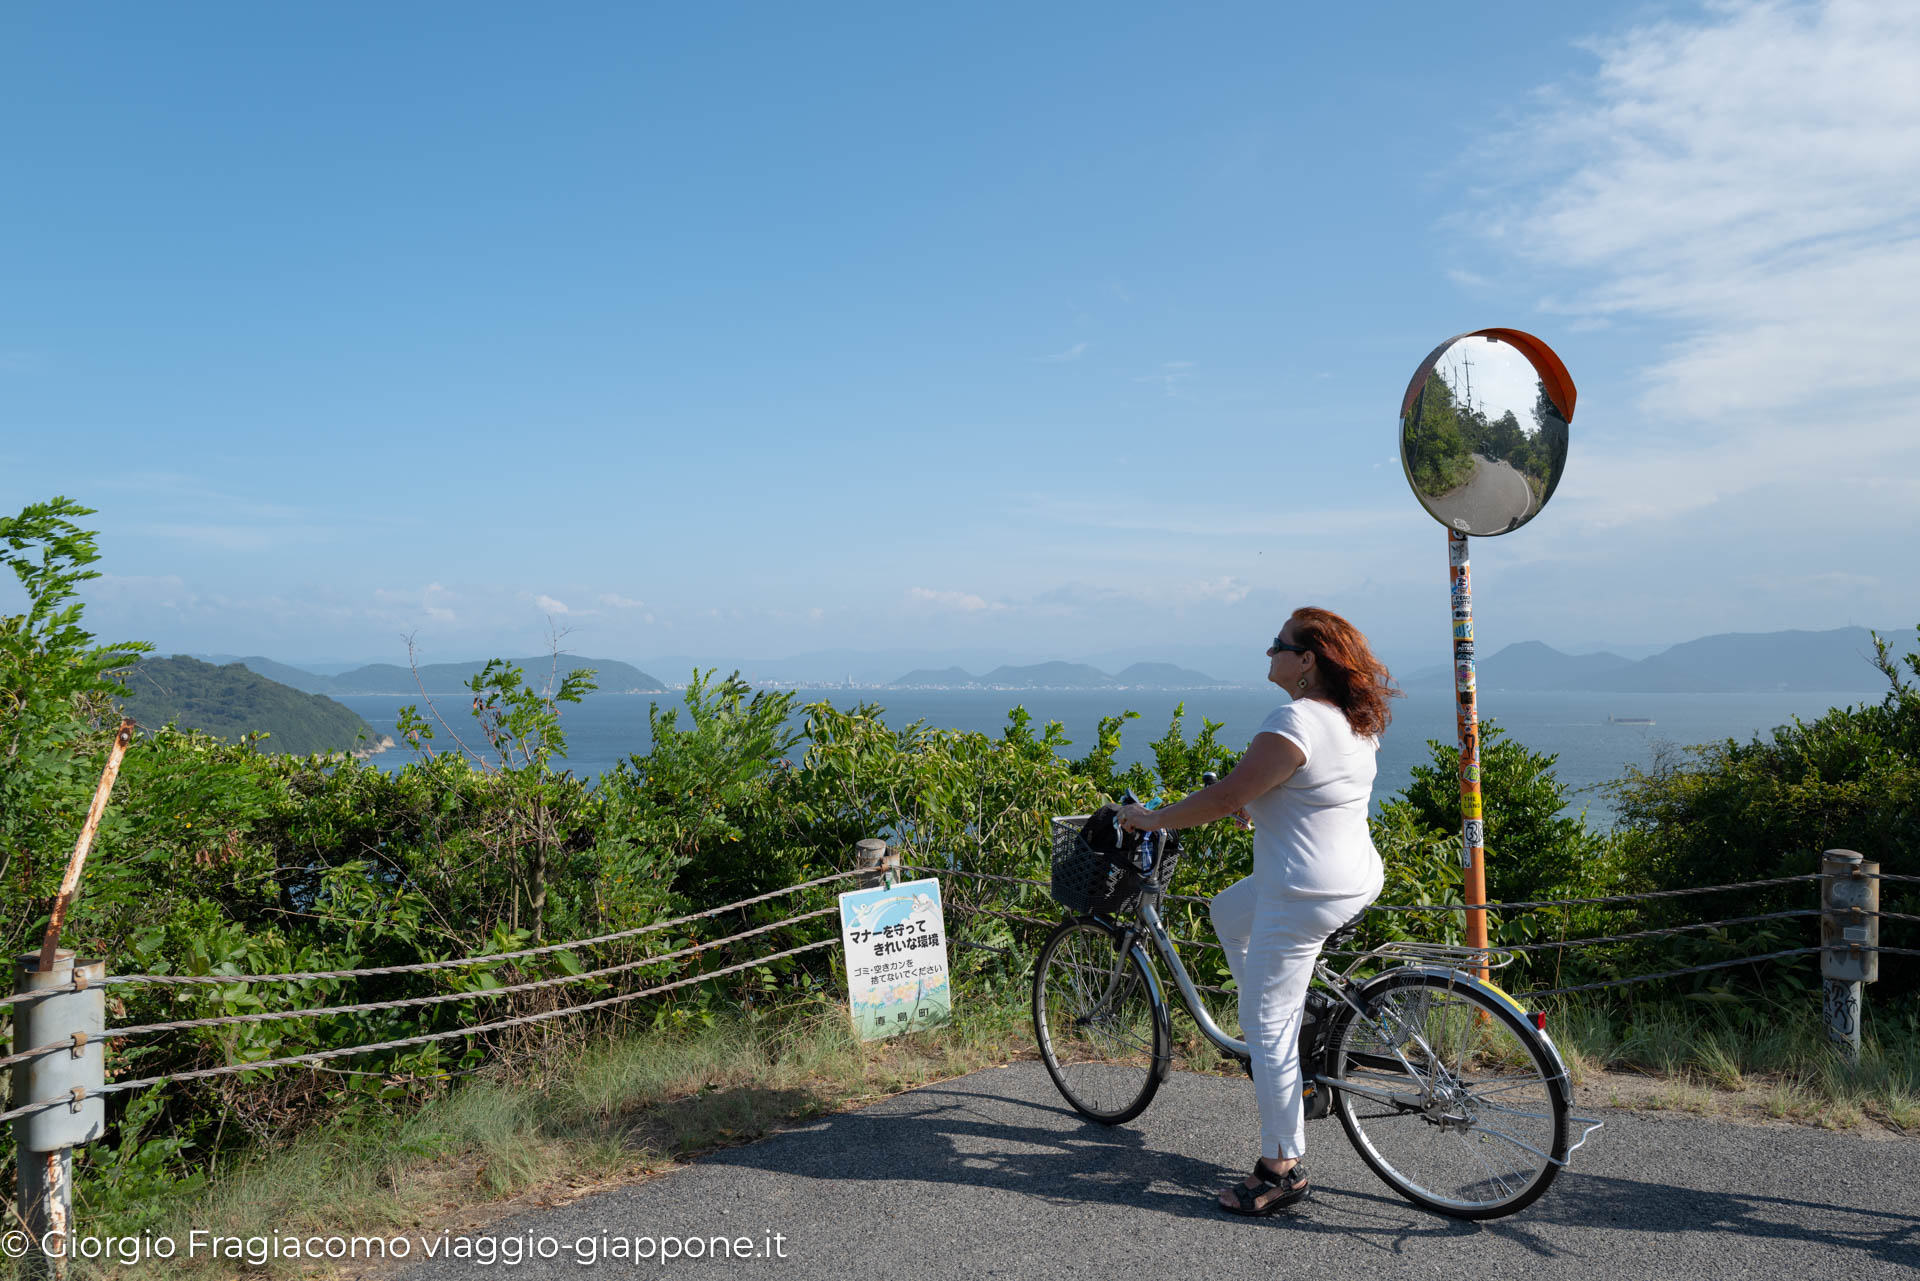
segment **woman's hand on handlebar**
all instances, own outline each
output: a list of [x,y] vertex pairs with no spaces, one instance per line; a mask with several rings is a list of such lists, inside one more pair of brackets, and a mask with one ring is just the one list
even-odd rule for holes
[[[1118,820],[1123,829],[1129,831],[1144,831],[1155,830],[1164,825],[1154,817],[1154,812],[1136,804],[1128,804],[1121,809]],[[1252,830],[1253,824],[1244,807],[1228,816],[1242,830]]]

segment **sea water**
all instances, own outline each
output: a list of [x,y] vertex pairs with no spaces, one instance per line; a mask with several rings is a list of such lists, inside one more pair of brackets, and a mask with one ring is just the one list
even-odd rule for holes
[[[1589,826],[1609,827],[1615,813],[1603,786],[1634,768],[1647,769],[1661,752],[1730,739],[1745,741],[1796,719],[1814,720],[1832,707],[1880,702],[1885,690],[1727,694],[1636,694],[1481,690],[1479,713],[1532,750],[1556,756],[1555,774],[1574,791],[1569,812],[1585,812]],[[1131,710],[1140,714],[1124,730],[1118,764],[1151,761],[1150,741],[1164,735],[1176,706],[1183,707],[1189,739],[1209,720],[1220,723],[1219,741],[1237,751],[1284,696],[1270,687],[1178,691],[1021,690],[1017,691],[841,689],[800,691],[795,706],[824,701],[842,709],[877,703],[887,724],[899,730],[919,721],[934,728],[999,734],[1012,707],[1025,707],[1037,732],[1049,721],[1059,721],[1072,744],[1065,754],[1082,756],[1094,746],[1099,719]],[[589,779],[650,748],[648,709],[681,706],[678,692],[653,695],[594,695],[561,710],[569,753],[560,766]],[[1455,743],[1454,705],[1449,690],[1415,690],[1394,702],[1394,721],[1383,738],[1374,795],[1377,804],[1407,786],[1413,767],[1430,759],[1429,739]],[[399,706],[423,701],[374,695],[339,698],[381,733],[390,735]],[[460,695],[436,700],[449,728],[469,746],[484,751],[485,744]],[[371,758],[382,770],[397,770],[418,756],[403,743]],[[448,731],[436,726],[436,750],[457,750]],[[1609,723],[1609,718],[1650,718],[1651,724]]]

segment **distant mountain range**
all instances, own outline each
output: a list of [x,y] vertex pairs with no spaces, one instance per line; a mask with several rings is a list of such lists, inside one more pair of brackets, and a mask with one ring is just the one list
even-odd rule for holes
[[[203,655],[198,657],[240,664],[259,675],[305,693],[333,696],[418,696],[424,688],[427,695],[454,695],[466,692],[469,680],[484,668],[484,661],[428,664],[418,668],[418,683],[411,669],[393,664],[371,664],[333,675],[318,674],[259,656],[233,658],[225,655]],[[562,656],[556,665],[551,655],[508,660],[521,668],[529,684],[539,687],[553,671],[558,679],[579,668],[594,668],[597,693],[661,693],[666,687],[662,682],[631,665],[614,660]]]
[[[1874,651],[1871,634],[1866,628],[1852,627],[1819,632],[1727,633],[1692,640],[1636,660],[1605,652],[1570,656],[1536,641],[1509,645],[1476,664],[1476,685],[1483,689],[1644,693],[1728,693],[1794,691],[1864,691],[1880,686],[1884,680],[1871,663]],[[1454,680],[1450,667],[1434,667],[1415,672],[1404,681],[1410,687],[1446,685]]]
[[[1477,684],[1486,689],[1670,693],[1875,690],[1883,681],[1871,665],[1872,640],[1867,628],[1851,627],[1832,630],[1718,634],[1655,650],[1643,645],[1625,646],[1628,657],[1590,644],[1571,654],[1533,640],[1509,645],[1481,659],[1477,667]],[[1237,661],[1236,668],[1252,668],[1245,678],[1229,681],[1181,663],[1135,660],[1111,674],[1096,662],[1116,663],[1125,656],[1117,652],[1088,662],[1003,663],[977,675],[965,664],[995,655],[900,651],[862,656],[844,650],[809,656],[810,664],[772,660],[747,678],[792,689],[837,672],[832,681],[897,689],[1178,689],[1258,687],[1265,660]],[[239,665],[306,694],[418,698],[414,674],[400,664],[367,664],[330,676],[262,657],[200,654],[192,657]],[[583,667],[595,668],[598,693],[659,693],[666,683],[630,664],[610,659],[564,656],[558,664],[561,674]],[[418,676],[430,696],[459,695],[483,665],[482,661],[422,665]],[[1434,666],[1399,675],[1408,688],[1447,687],[1453,681],[1450,667]],[[891,657],[950,663],[919,667],[889,681],[873,664]],[[544,681],[554,662],[550,656],[512,660],[535,685]],[[676,671],[733,665],[680,656],[670,661]],[[1903,653],[1912,634],[1885,633]]]
[[1165,689],[1220,688],[1231,684],[1194,670],[1167,663],[1137,662],[1112,675],[1088,664],[1058,661],[1022,666],[1002,666],[977,677],[958,667],[914,670],[889,683],[888,688],[994,689],[999,690],[1036,689]]
[[121,703],[123,712],[150,731],[169,723],[235,740],[246,733],[264,731],[270,736],[259,745],[262,751],[303,755],[316,752],[348,752],[369,753],[392,741],[379,735],[356,713],[327,697],[299,691],[237,663],[217,666],[186,656],[145,659],[119,673],[130,694]]

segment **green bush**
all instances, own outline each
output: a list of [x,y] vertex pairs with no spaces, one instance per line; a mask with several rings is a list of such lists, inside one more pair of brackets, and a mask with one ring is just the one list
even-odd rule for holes
[[[1518,902],[1609,893],[1622,882],[1616,853],[1606,835],[1587,829],[1583,814],[1564,813],[1571,795],[1554,773],[1555,755],[1538,753],[1507,737],[1498,724],[1480,722],[1481,766],[1488,896],[1492,900]],[[1410,781],[1401,796],[1414,822],[1433,830],[1457,832],[1460,825],[1459,751],[1456,745],[1429,740],[1430,761],[1413,767]]]
[[[1834,709],[1810,722],[1799,720],[1743,744],[1731,739],[1665,758],[1648,771],[1632,770],[1615,788],[1624,859],[1638,881],[1652,890],[1769,879],[1818,872],[1824,849],[1852,849],[1894,874],[1920,875],[1920,692],[1901,670],[1920,677],[1920,650],[1896,661],[1885,641],[1876,636],[1877,664],[1890,685],[1882,702]],[[1748,914],[1811,907],[1818,901],[1811,882],[1731,896],[1676,900],[1664,915],[1669,919],[1701,910],[1703,902]],[[1920,969],[1912,957],[1884,956],[1874,997],[1911,993],[1920,982]],[[1767,926],[1766,940],[1786,947],[1818,944],[1816,919]],[[1882,911],[1920,914],[1920,894],[1913,885],[1886,881],[1881,892]],[[1881,940],[1888,946],[1920,947],[1920,934],[1908,922],[1884,921]]]

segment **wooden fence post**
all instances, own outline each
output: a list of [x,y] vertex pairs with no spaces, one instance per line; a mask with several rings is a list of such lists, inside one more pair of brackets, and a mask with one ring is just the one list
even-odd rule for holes
[[871,888],[882,883],[884,878],[890,876],[897,879],[900,871],[900,858],[898,853],[891,850],[885,841],[875,838],[867,838],[856,843],[856,867],[862,874],[859,881],[861,888]]

